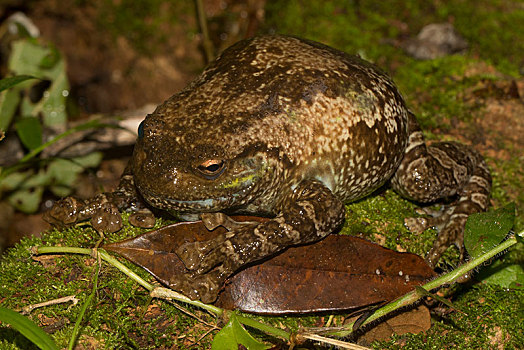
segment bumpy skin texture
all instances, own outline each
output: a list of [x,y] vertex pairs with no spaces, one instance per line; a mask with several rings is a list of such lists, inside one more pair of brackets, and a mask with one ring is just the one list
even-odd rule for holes
[[[173,278],[173,285],[188,296],[208,302],[214,300],[224,280],[236,270],[244,265],[276,253],[291,245],[308,243],[321,239],[338,228],[344,220],[344,202],[355,200],[369,194],[390,180],[393,188],[402,195],[419,202],[429,202],[456,195],[457,201],[443,210],[440,216],[422,221],[411,221],[412,226],[438,225],[441,231],[427,260],[434,265],[448,245],[455,242],[462,250],[462,232],[467,215],[487,209],[491,178],[482,157],[468,147],[454,143],[440,143],[427,147],[417,123],[391,80],[370,63],[320,44],[291,37],[265,36],[239,42],[225,51],[188,87],[165,102],[143,121],[134,153],[120,188],[106,199],[120,209],[139,208],[137,197],[143,198],[150,206],[179,214],[181,218],[194,219],[203,213],[209,229],[224,219],[218,212],[262,214],[274,217],[265,223],[224,224],[230,232],[212,241],[184,245],[177,252],[190,272]],[[56,222],[71,220],[71,209],[64,203],[48,216]],[[95,212],[96,200],[79,204],[83,219]]]

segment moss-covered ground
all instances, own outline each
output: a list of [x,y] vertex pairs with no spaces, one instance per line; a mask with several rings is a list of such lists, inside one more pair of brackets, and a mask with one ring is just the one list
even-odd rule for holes
[[[266,6],[266,19],[261,32],[275,32],[300,36],[319,41],[351,53],[357,53],[380,66],[391,75],[424,128],[429,140],[455,140],[472,144],[485,155],[494,177],[492,203],[495,208],[514,200],[520,213],[524,205],[522,186],[524,178],[522,145],[523,101],[524,4],[520,1],[498,0],[462,1],[309,1],[270,1]],[[189,316],[170,303],[150,298],[145,290],[113,268],[103,264],[99,278],[96,301],[89,309],[84,321],[78,348],[209,348],[218,320],[200,309],[184,306],[200,319]],[[63,304],[36,309],[29,316],[52,334],[61,347],[65,347],[82,304],[90,292],[95,259],[83,256],[32,257],[28,249],[34,245],[64,245],[93,247],[99,239],[98,234],[89,228],[77,228],[61,232],[55,231],[44,234],[42,239],[26,239],[3,257],[0,267],[0,305],[14,309],[68,295],[74,295],[80,300],[77,305]],[[374,348],[439,349],[448,348],[471,349],[519,349],[524,347],[524,331],[523,290],[510,289],[478,282],[452,288],[452,300],[465,313],[449,312],[434,314],[431,330],[421,334],[396,336],[391,341],[371,344]],[[367,199],[349,205],[344,232],[364,236],[394,249],[407,250],[422,254],[428,251],[435,233],[432,229],[416,236],[403,227],[403,218],[414,215],[415,205],[386,189]],[[417,61],[405,54],[400,43],[408,37],[414,36],[427,23],[452,22],[456,29],[469,42],[469,48],[463,53],[427,61]],[[10,328],[0,325],[0,348],[27,349],[32,348],[22,337]],[[300,324],[322,324],[324,318],[312,317],[302,319],[290,318],[266,318],[267,322],[295,328]],[[440,269],[447,270],[457,264],[456,250],[450,248]],[[513,263],[523,263],[522,245],[503,258]],[[127,228],[111,241],[136,234],[135,230]],[[520,96],[506,93],[513,82],[520,90]],[[520,231],[524,225],[523,215],[518,213],[515,228]],[[143,278],[149,278],[146,273],[134,268]]]

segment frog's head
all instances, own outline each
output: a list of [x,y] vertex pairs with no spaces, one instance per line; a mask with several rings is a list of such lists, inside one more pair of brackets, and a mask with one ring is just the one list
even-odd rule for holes
[[264,191],[264,180],[270,168],[265,148],[257,144],[243,149],[225,146],[227,138],[217,135],[213,138],[206,137],[207,133],[198,131],[198,127],[192,128],[168,124],[162,115],[153,114],[148,116],[140,125],[132,162],[132,170],[137,189],[146,201],[154,207],[176,213],[184,218],[194,218],[196,213],[222,211],[228,209],[237,209],[245,207],[250,201]]

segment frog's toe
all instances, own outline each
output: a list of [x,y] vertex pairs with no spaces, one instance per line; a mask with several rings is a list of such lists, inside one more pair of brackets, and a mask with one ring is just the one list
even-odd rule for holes
[[189,273],[190,274],[180,274],[173,276],[169,283],[169,287],[183,294],[191,300],[195,300],[200,299],[201,294],[199,289],[199,284],[195,284],[196,280],[194,275]]
[[107,202],[100,208],[94,212],[92,217],[90,221],[94,229],[100,232],[107,232],[112,233],[117,231],[121,229],[123,225],[121,215],[117,208],[114,204]]
[[201,252],[202,248],[200,242],[189,242],[191,243],[186,243],[179,247],[176,251],[177,256],[181,259],[185,266],[189,270],[194,270],[200,263],[203,255]]
[[420,208],[416,210],[417,213],[424,216],[418,217],[412,217],[404,219],[404,224],[411,232],[416,233],[420,233],[429,228],[432,227],[436,228],[438,230],[442,230],[450,221],[450,216],[453,212],[454,206],[444,206],[440,209],[436,210],[428,207]]
[[217,248],[208,253],[206,256],[202,257],[198,267],[193,271],[198,274],[203,274],[209,271],[218,265],[219,265],[220,269],[225,273],[233,273],[232,269],[229,266],[228,260],[233,258],[226,253],[225,254],[223,248]]
[[56,202],[50,210],[44,213],[43,218],[45,221],[53,225],[63,226],[67,226],[71,225],[75,223],[79,220],[79,213],[83,207],[83,203],[75,198],[73,197],[66,197]]
[[219,278],[215,273],[208,273],[210,274],[201,275],[197,277],[196,283],[198,286],[198,290],[199,298],[202,302],[207,303],[211,303],[216,301],[219,292],[223,284],[223,280]]
[[427,218],[423,217],[409,217],[404,220],[404,224],[408,229],[411,232],[416,233],[420,233],[422,232],[429,227],[430,227]]

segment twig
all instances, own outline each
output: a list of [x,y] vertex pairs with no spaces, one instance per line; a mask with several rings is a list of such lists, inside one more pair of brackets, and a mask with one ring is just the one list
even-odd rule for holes
[[202,0],[196,0],[197,14],[200,28],[202,32],[204,53],[205,53],[206,63],[210,63],[213,58],[213,49],[212,44],[210,40],[207,25],[207,20]]
[[37,308],[60,304],[63,303],[72,302],[75,306],[79,301],[74,294],[69,296],[63,297],[35,304],[29,305],[26,306],[21,309],[21,313],[24,314],[28,314],[33,310]]
[[191,317],[192,317],[197,320],[203,324],[208,326],[211,327],[217,328],[217,326],[206,321],[200,317],[195,314],[191,312],[187,309],[183,307],[179,304],[175,303],[170,300],[164,299],[167,301],[165,302],[170,302],[171,306],[172,305],[179,310],[184,313]]
[[324,337],[321,336],[316,334],[306,333],[301,333],[299,337],[303,338],[316,341],[336,346],[341,348],[355,350],[369,350],[370,348],[365,347],[355,344],[338,340],[336,339]]
[[192,345],[196,345],[197,344],[208,335],[215,330],[221,329],[219,327],[215,326],[212,327],[212,328],[207,331],[197,340],[191,343],[190,346]]

